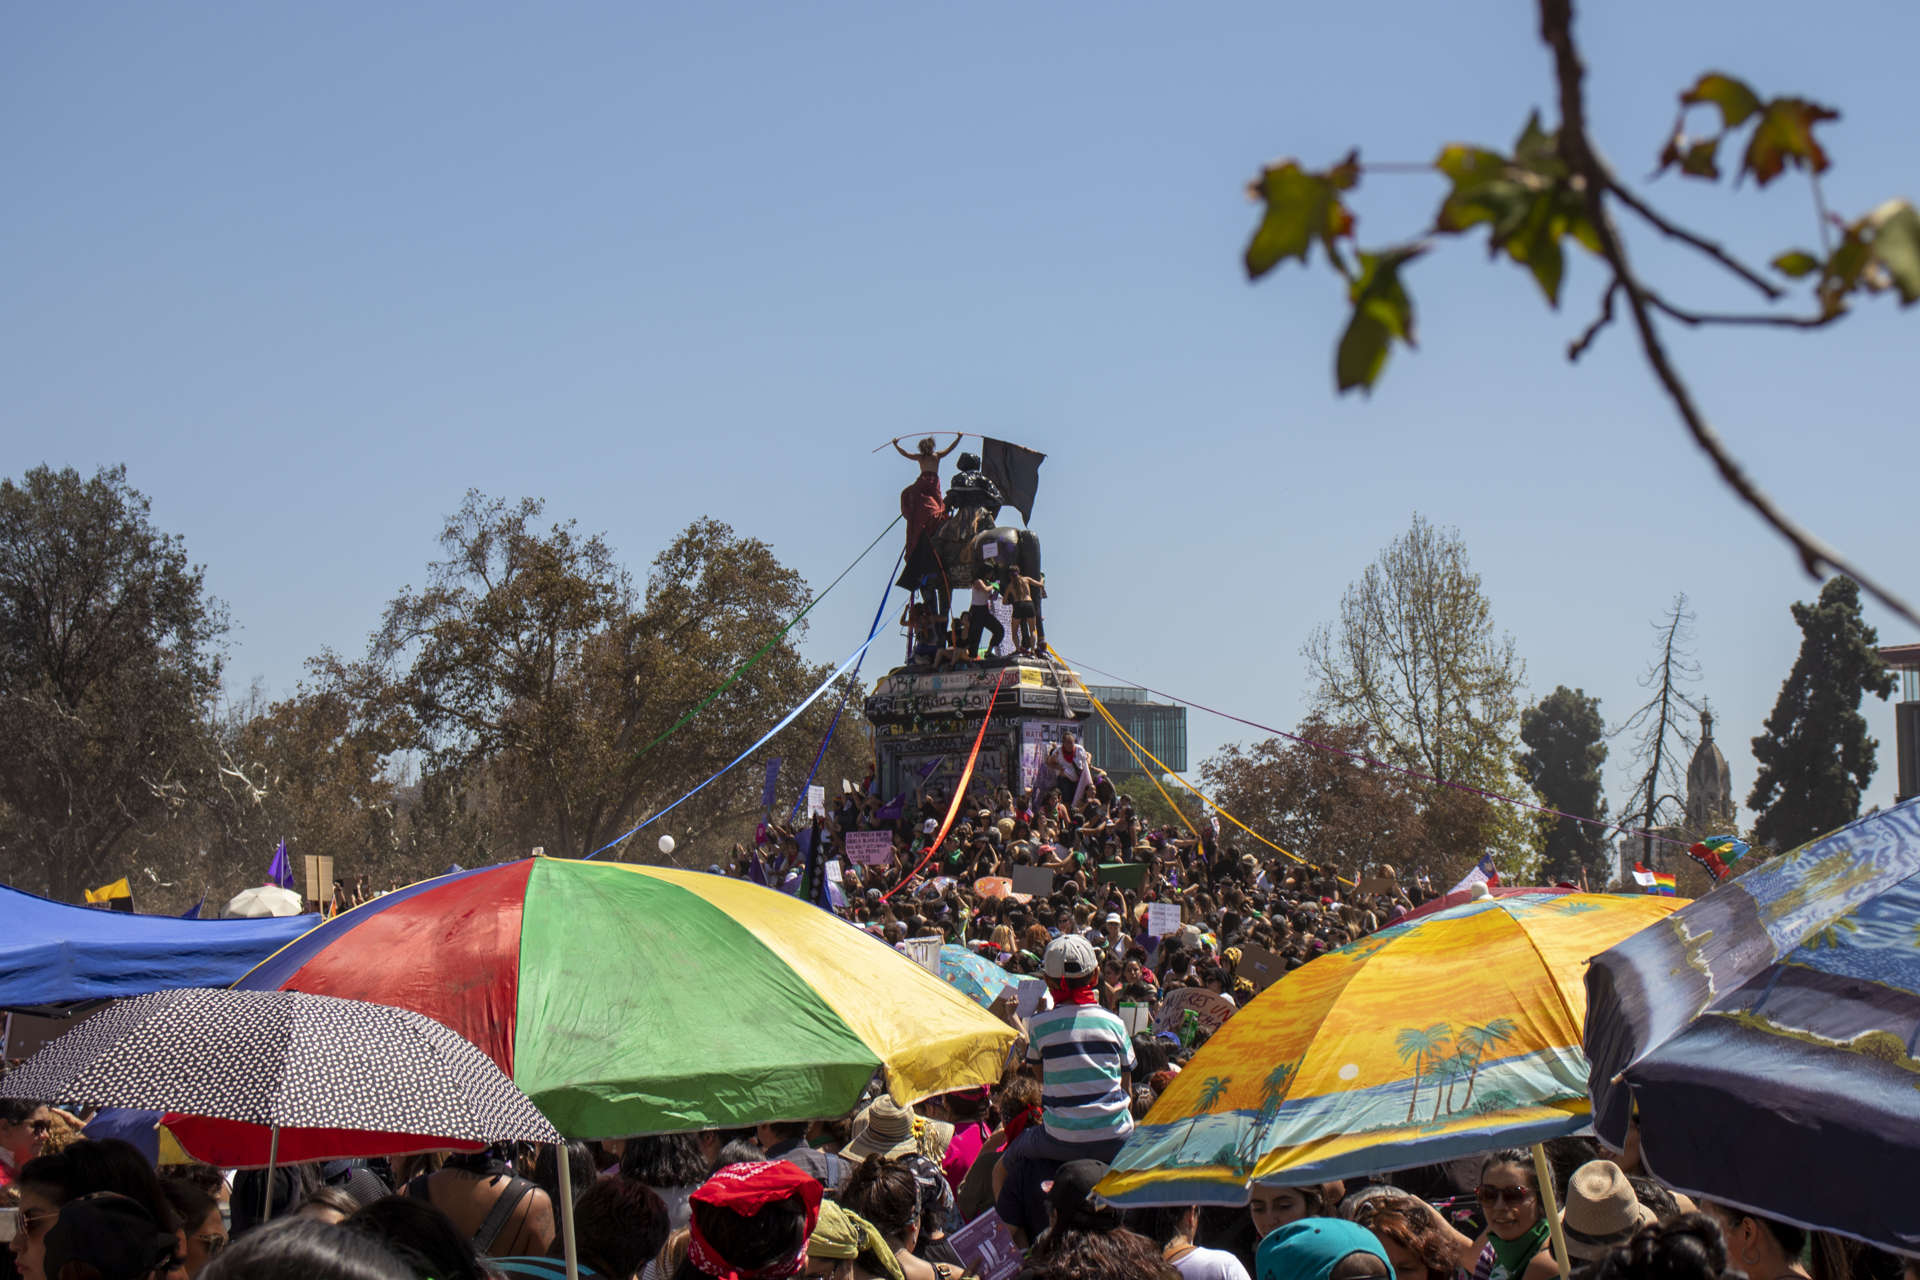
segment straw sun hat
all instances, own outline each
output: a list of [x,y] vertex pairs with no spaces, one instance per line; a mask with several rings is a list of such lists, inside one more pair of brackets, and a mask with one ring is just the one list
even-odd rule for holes
[[1655,1212],[1640,1203],[1626,1175],[1612,1161],[1600,1160],[1581,1165],[1570,1177],[1567,1190],[1567,1202],[1561,1216],[1568,1252],[1574,1258],[1590,1261],[1603,1257],[1608,1251],[1625,1245],[1639,1229],[1656,1221]]

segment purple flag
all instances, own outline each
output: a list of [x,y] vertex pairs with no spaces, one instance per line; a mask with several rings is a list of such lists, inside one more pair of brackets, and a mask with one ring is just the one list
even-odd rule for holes
[[767,877],[764,865],[758,852],[752,852],[748,867],[748,876],[755,883],[763,886],[767,885]]
[[278,844],[275,855],[268,869],[266,883],[291,890],[295,887],[295,879],[285,845],[284,838]]
[[204,893],[202,899],[187,911],[182,913],[181,919],[199,919],[201,910],[205,903],[205,897]]
[[767,764],[762,803],[764,807],[771,807],[774,803],[777,777],[782,763],[782,757],[777,756],[770,759]]

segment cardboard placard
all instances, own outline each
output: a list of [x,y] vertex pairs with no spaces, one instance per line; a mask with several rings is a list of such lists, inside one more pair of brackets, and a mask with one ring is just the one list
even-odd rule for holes
[[1022,1260],[1021,1251],[1014,1242],[1005,1223],[996,1213],[990,1211],[980,1215],[947,1237],[947,1241],[954,1249],[967,1275],[983,1280],[1007,1280],[1018,1273]]
[[856,864],[877,866],[889,864],[892,856],[892,834],[885,831],[847,831],[843,838],[849,860]]
[[1235,970],[1235,977],[1249,980],[1258,991],[1263,991],[1287,972],[1283,958],[1263,948],[1249,944],[1241,944],[1241,960]]
[[1097,864],[1097,878],[1099,883],[1136,891],[1143,890],[1149,866],[1142,863],[1117,863],[1113,864]]
[[807,787],[807,817],[825,816],[825,787],[817,784]]
[[1201,988],[1179,988],[1172,992],[1163,1000],[1154,1024],[1155,1032],[1179,1032],[1185,1010],[1192,1009],[1198,1017],[1200,1029],[1210,1035],[1217,1031],[1237,1010],[1233,1002],[1216,993]]
[[1177,931],[1181,925],[1181,908],[1179,904],[1155,902],[1147,905],[1146,914],[1146,931],[1150,936],[1164,937]]
[[1044,867],[1013,866],[1010,870],[1013,893],[1044,897],[1052,892],[1054,884],[1054,872]]
[[898,945],[908,956],[936,977],[941,976],[940,948],[942,944],[940,938],[914,938],[905,940]]
[[1381,876],[1361,878],[1356,887],[1357,892],[1363,894],[1392,894],[1398,891],[1397,879],[1391,874]]
[[1035,977],[1024,977],[1019,982],[1017,992],[1016,1016],[1023,1021],[1029,1018],[1040,1008],[1042,999],[1045,994],[1045,980]]
[[1147,1030],[1151,1023],[1150,1007],[1144,1003],[1120,1003],[1118,1007],[1118,1014],[1126,1028],[1129,1036],[1135,1035]]
[[844,884],[842,863],[837,859],[830,859],[826,864],[826,877],[829,882],[836,885]]

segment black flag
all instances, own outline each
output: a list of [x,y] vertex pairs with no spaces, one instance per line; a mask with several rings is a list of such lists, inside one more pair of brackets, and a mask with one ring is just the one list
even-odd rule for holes
[[998,489],[1006,504],[1020,511],[1024,522],[1030,524],[1032,507],[1036,496],[1039,468],[1046,455],[1004,441],[988,438],[983,443],[982,472]]

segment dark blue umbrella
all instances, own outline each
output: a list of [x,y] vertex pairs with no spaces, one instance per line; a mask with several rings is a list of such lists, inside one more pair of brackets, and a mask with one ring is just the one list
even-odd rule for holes
[[1913,1196],[1911,1172],[1920,1160],[1920,803],[1912,801],[1857,822],[1759,866],[1600,955],[1588,967],[1585,1036],[1596,1132],[1616,1149],[1624,1143],[1632,1109],[1638,1107],[1643,1161],[1654,1176],[1683,1191],[1783,1220],[1910,1252],[1920,1251],[1920,1197]]

